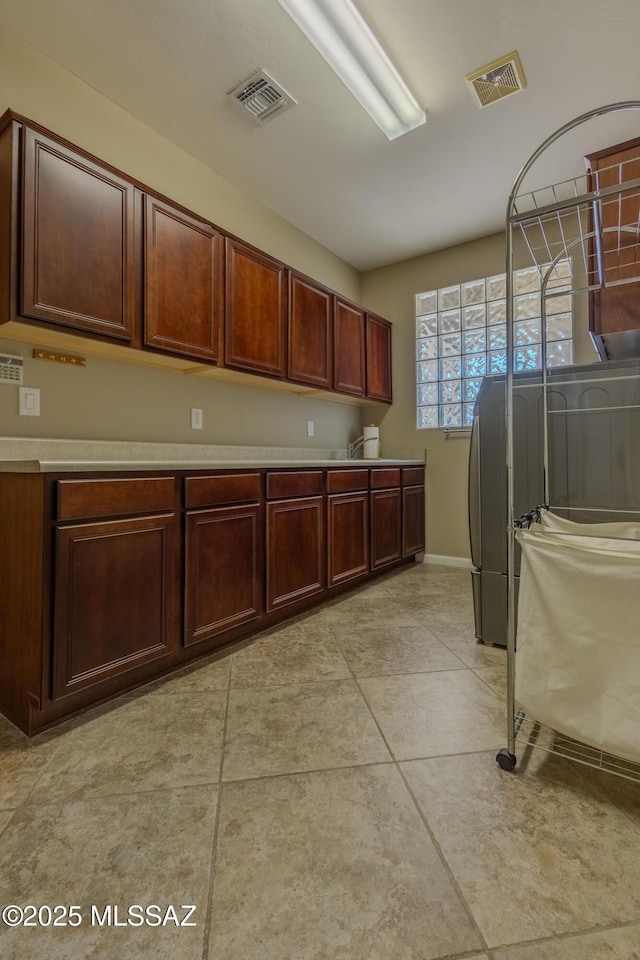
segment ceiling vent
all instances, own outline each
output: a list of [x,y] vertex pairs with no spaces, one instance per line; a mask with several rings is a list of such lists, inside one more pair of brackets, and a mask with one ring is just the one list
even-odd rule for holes
[[483,67],[466,78],[480,107],[484,107],[525,88],[526,82],[518,53],[515,51],[510,54]]
[[256,119],[263,123],[293,106],[298,102],[264,70],[259,71],[227,95],[246,110]]

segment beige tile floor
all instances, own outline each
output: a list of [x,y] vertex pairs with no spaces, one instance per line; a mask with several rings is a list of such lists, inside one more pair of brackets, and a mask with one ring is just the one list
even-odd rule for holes
[[[197,664],[31,741],[0,720],[0,904],[77,906],[80,925],[11,928],[0,921],[1,960],[147,960],[602,960],[640,960],[640,787],[537,751],[525,752],[515,774],[500,772],[495,763],[496,748],[504,745],[505,652],[474,642],[469,573],[456,569],[412,564],[219,658]],[[128,905],[159,906],[158,926],[125,924]],[[92,915],[93,905],[104,920],[106,905],[118,907],[101,926]],[[179,926],[184,904],[196,906],[187,926]]]

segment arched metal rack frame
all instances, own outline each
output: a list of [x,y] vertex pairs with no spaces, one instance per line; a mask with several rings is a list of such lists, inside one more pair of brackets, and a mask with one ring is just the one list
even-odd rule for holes
[[[507,649],[507,747],[499,751],[496,759],[503,770],[513,770],[516,765],[516,741],[640,783],[640,766],[565,737],[555,732],[544,734],[537,722],[516,709],[515,695],[516,661],[515,530],[536,520],[537,506],[523,518],[516,517],[514,511],[514,473],[513,360],[515,343],[514,238],[521,235],[532,265],[539,269],[541,284],[541,382],[542,388],[544,504],[553,509],[549,487],[549,430],[546,302],[548,298],[603,290],[607,287],[640,281],[640,222],[624,223],[623,199],[636,197],[640,208],[640,178],[626,179],[623,162],[607,168],[606,185],[599,186],[604,177],[586,171],[582,176],[529,192],[521,190],[525,179],[541,156],[561,138],[586,122],[610,113],[640,110],[640,101],[625,101],[596,108],[575,118],[558,129],[542,143],[523,166],[515,181],[508,200],[506,215],[507,374],[506,379],[507,562],[508,584]],[[607,268],[612,262],[623,268],[624,277],[608,282]],[[572,270],[569,281],[558,266],[567,263],[581,263],[583,273]],[[605,206],[614,226],[603,227]]]

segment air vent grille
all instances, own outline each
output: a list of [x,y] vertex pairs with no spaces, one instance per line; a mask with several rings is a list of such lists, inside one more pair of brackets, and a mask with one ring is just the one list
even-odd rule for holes
[[296,100],[291,97],[266,71],[261,70],[232,91],[228,96],[262,123],[296,104]]
[[526,82],[518,53],[514,52],[481,68],[470,75],[466,78],[479,105],[483,107],[519,91],[526,87]]

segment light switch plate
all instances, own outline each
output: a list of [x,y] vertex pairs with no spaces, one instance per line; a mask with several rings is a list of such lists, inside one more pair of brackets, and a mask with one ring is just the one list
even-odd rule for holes
[[19,387],[19,415],[36,416],[40,416],[40,392],[39,388]]
[[199,408],[191,408],[191,429],[203,429],[203,410]]
[[307,424],[307,436],[309,437],[313,437],[314,435],[314,421],[308,419]]

